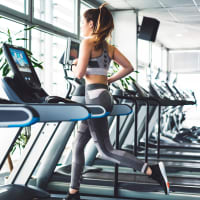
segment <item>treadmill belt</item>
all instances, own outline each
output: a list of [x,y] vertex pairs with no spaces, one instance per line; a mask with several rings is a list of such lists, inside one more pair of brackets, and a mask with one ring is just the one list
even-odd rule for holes
[[[124,199],[120,198],[105,197],[93,196],[81,196],[81,200],[127,200],[130,198],[125,199],[127,198],[122,198]],[[60,197],[53,197],[42,199],[39,200],[62,200],[64,199],[66,195],[55,195]],[[131,198],[131,200],[137,200],[135,197],[135,199]]]

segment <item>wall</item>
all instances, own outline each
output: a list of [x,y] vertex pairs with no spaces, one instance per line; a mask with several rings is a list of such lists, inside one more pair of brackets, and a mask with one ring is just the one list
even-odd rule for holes
[[113,34],[113,43],[122,53],[126,55],[129,60],[130,60],[136,70],[136,46],[137,48],[136,41],[136,35],[137,37],[136,30],[136,13],[133,11],[115,11],[111,14],[113,14],[115,28]]

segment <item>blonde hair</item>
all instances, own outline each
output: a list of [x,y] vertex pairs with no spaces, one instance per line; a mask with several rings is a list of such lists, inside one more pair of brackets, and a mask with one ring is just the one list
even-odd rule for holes
[[97,50],[103,47],[103,44],[106,38],[108,38],[111,34],[111,33],[114,28],[113,18],[112,15],[109,10],[105,7],[106,3],[103,3],[99,8],[95,9],[90,9],[85,12],[83,16],[84,16],[87,22],[92,21],[93,21],[93,36],[94,34],[96,39],[95,42],[95,49]]

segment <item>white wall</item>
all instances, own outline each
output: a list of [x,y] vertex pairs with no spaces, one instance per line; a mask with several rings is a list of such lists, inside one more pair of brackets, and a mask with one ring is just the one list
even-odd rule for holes
[[113,36],[112,41],[113,39],[113,44],[130,60],[136,70],[136,35],[137,37],[136,28],[136,13],[133,11],[116,11],[112,13],[113,15],[115,28],[114,29]]

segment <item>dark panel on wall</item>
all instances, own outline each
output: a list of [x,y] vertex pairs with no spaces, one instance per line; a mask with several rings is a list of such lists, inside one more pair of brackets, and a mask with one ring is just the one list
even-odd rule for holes
[[143,17],[143,20],[140,28],[139,37],[141,39],[154,42],[156,39],[157,32],[159,27],[160,22],[156,19],[153,18]]

